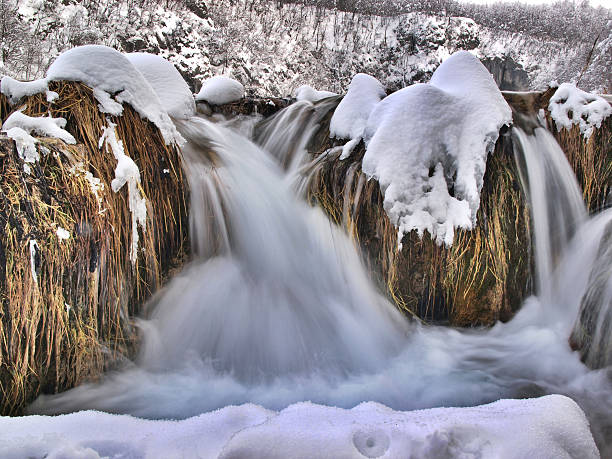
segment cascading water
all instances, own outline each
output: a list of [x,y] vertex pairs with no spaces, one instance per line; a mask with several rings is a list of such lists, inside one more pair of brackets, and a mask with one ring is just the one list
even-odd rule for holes
[[[136,365],[108,375],[101,384],[85,384],[60,395],[40,397],[29,409],[35,413],[58,413],[90,408],[151,418],[183,418],[228,405],[251,402],[276,409],[304,400],[349,408],[369,399],[399,409],[474,405],[504,398],[560,393],[572,396],[589,415],[601,448],[612,425],[612,384],[606,371],[590,371],[569,347],[568,337],[606,226],[612,219],[610,210],[580,224],[587,214],[573,205],[561,204],[556,209],[572,221],[547,249],[535,249],[546,264],[539,274],[540,284],[556,285],[557,291],[530,298],[512,321],[489,329],[463,330],[421,325],[407,321],[375,289],[350,238],[316,209],[310,208],[296,196],[289,175],[294,174],[305,157],[305,147],[318,119],[301,116],[315,110],[305,102],[293,116],[302,122],[291,124],[288,110],[259,131],[260,148],[238,132],[196,118],[177,124],[188,144],[184,151],[192,198],[192,238],[196,259],[151,301],[151,318],[142,322],[143,348]],[[531,137],[519,132],[516,139],[521,143],[529,171],[529,193],[533,200],[550,191],[552,200],[565,193],[573,204],[575,191],[564,191],[570,181],[565,172],[561,181],[535,189],[542,176],[554,177],[567,169],[560,159],[548,157],[549,143],[544,132]],[[536,230],[536,244],[549,243],[548,231],[558,227],[546,210],[552,203],[538,202],[532,207],[536,228],[541,215],[547,215],[546,229]],[[546,173],[530,163],[545,148],[544,164],[557,164]]]
[[538,294],[547,297],[552,293],[551,276],[557,263],[556,258],[562,254],[575,232],[586,220],[587,212],[577,180],[563,152],[551,134],[544,127],[536,127],[529,136],[522,129],[515,127],[513,131],[516,140],[515,145],[523,183],[529,199],[532,217],[532,228],[535,238],[535,247]]

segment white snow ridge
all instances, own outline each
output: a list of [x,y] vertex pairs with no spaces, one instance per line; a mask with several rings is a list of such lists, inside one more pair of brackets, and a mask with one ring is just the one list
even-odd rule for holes
[[175,67],[167,60],[159,56],[146,53],[132,53],[126,55],[130,62],[139,70],[155,91],[168,115],[176,119],[186,119],[194,115],[196,110],[193,96],[187,84]]
[[100,45],[87,45],[68,50],[59,56],[47,70],[47,80],[79,81],[94,89],[94,95],[100,104],[100,110],[104,113],[120,115],[122,110],[121,103],[127,103],[133,107],[140,116],[153,122],[160,130],[167,144],[176,143],[182,143],[182,137],[178,133],[155,91],[143,75],[130,61],[126,56],[111,48]]

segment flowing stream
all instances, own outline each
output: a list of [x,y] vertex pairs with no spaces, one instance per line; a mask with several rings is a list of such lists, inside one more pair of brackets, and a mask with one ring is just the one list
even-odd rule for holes
[[538,296],[530,297],[512,321],[486,329],[459,330],[446,327],[424,326],[407,320],[377,290],[364,267],[354,242],[319,210],[308,206],[295,190],[295,175],[309,167],[306,145],[321,117],[321,111],[306,102],[290,107],[269,121],[253,136],[253,122],[234,123],[232,128],[197,118],[176,124],[189,143],[183,152],[192,196],[191,226],[194,260],[149,303],[150,317],[142,321],[143,347],[138,360],[127,368],[108,374],[100,384],[87,384],[58,395],[40,397],[30,408],[31,413],[55,413],[94,409],[151,418],[184,418],[231,404],[256,403],[275,410],[302,400],[349,408],[369,399],[403,410],[443,406],[469,406],[505,398],[560,393],[573,397],[587,413],[603,454],[612,429],[612,386],[609,370],[590,371],[567,344],[607,225],[612,221],[612,209],[588,219],[577,183],[560,149],[546,130],[538,127],[531,136],[515,128],[515,139],[521,146],[523,169],[532,204],[536,245]]

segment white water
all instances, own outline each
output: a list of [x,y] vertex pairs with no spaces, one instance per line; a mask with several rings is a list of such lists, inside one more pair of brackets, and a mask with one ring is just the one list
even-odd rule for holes
[[556,258],[560,256],[576,231],[587,220],[587,212],[577,180],[563,152],[552,135],[543,127],[534,128],[532,135],[528,135],[519,128],[513,130],[517,140],[517,154],[521,153],[525,164],[521,171],[525,176],[522,180],[526,185],[532,216],[532,230],[535,236],[536,276],[539,296],[549,298],[552,293],[552,275],[557,262]]
[[[409,323],[376,290],[362,264],[353,242],[318,210],[310,208],[296,196],[284,170],[288,159],[277,152],[290,151],[292,158],[304,157],[304,146],[312,131],[301,124],[288,124],[270,155],[236,132],[196,118],[178,125],[181,132],[190,142],[185,154],[192,195],[192,228],[196,259],[153,300],[151,319],[142,322],[144,345],[138,361],[130,368],[107,375],[102,384],[87,384],[59,395],[40,397],[31,407],[31,412],[52,413],[94,409],[153,418],[184,418],[228,405],[253,402],[275,410],[301,400],[350,408],[365,400],[378,401],[396,409],[475,405],[503,398],[558,393],[571,395],[589,415],[601,447],[612,424],[612,384],[606,371],[589,371],[569,348],[567,340],[606,224],[612,220],[611,210],[587,222],[569,222],[575,234],[561,256],[550,255],[549,272],[539,276],[558,289],[543,296],[530,298],[511,322],[480,330],[460,330]],[[542,146],[527,141],[522,147],[529,151]],[[547,237],[542,231],[537,243]]]

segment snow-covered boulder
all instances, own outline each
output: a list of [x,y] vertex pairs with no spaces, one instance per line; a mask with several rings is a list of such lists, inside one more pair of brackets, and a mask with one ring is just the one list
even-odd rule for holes
[[452,245],[455,228],[471,229],[476,221],[488,153],[492,152],[501,127],[512,120],[511,111],[490,74],[475,56],[464,50],[451,56],[435,72],[430,83],[410,86],[388,96],[374,108],[368,120],[364,135],[367,147],[362,166],[365,173],[378,180],[384,195],[384,205],[391,222],[397,226],[400,245],[403,235],[415,229],[421,237],[426,230],[438,244]]
[[91,87],[94,91],[94,95],[100,104],[99,108],[102,112],[114,115],[121,115],[122,111],[121,103],[128,103],[138,112],[140,116],[153,122],[160,130],[167,144],[181,143],[182,139],[168,115],[155,91],[143,75],[130,61],[125,55],[109,47],[98,45],[87,45],[70,49],[62,54],[52,63],[47,72],[47,80],[79,81]]
[[129,60],[140,72],[150,84],[158,96],[162,106],[171,117],[177,119],[186,119],[194,115],[196,110],[194,99],[192,94],[186,82],[173,64],[160,56],[147,53],[131,53],[125,55]]
[[401,412],[370,401],[349,410],[307,403],[296,403],[277,413],[252,404],[228,407],[181,421],[167,420],[152,421],[91,411],[53,417],[37,416],[0,418],[0,456],[9,459],[27,457],[200,457],[204,458],[255,457],[277,458],[348,457],[422,458],[459,457],[502,457],[507,459],[533,457],[578,457],[586,459],[599,457],[586,417],[575,402],[565,396],[552,395],[536,399],[518,400],[503,400],[487,405],[464,408],[437,408],[428,410]]
[[330,97],[337,96],[337,94],[329,91],[317,90],[312,87],[308,85],[302,85],[296,89],[293,93],[293,97],[298,101],[303,101],[316,102],[323,99]]
[[568,83],[563,83],[557,89],[549,102],[549,111],[557,126],[558,130],[564,128],[569,129],[575,124],[579,125],[580,130],[586,139],[590,137],[595,128],[599,128],[605,119],[612,114],[612,106],[602,97],[582,91],[572,84]]
[[214,105],[221,105],[237,101],[243,98],[245,93],[244,86],[239,82],[226,76],[220,75],[211,78],[205,81],[201,89],[194,99],[197,101],[202,101]]

